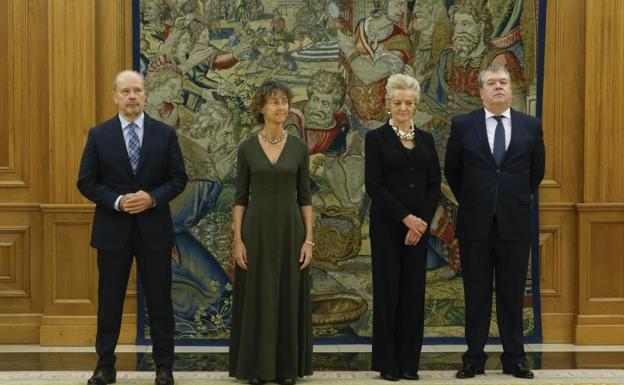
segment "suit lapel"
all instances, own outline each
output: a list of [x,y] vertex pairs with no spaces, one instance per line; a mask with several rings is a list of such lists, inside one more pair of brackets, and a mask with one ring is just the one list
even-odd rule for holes
[[510,143],[505,153],[502,163],[503,163],[510,158],[509,154],[515,150],[518,144],[517,144],[522,135],[524,129],[522,116],[515,110],[511,109],[511,136]]
[[115,133],[113,136],[114,140],[115,150],[121,154],[120,159],[124,162],[125,168],[129,175],[132,176],[133,174],[124,137],[119,116],[116,116],[112,121],[112,128]]
[[473,112],[473,119],[474,123],[472,126],[478,139],[481,146],[482,150],[486,155],[493,165],[496,165],[496,161],[491,151],[487,136],[487,130],[485,120],[485,109],[480,109]]
[[153,136],[153,120],[145,113],[144,117],[143,138],[141,146],[140,153],[139,163],[137,167],[137,175],[142,167],[144,163],[150,146],[152,142]]

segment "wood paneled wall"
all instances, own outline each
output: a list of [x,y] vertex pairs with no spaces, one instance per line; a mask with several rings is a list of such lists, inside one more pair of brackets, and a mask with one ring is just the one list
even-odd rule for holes
[[617,0],[548,0],[543,122],[547,153],[546,179],[541,186],[540,229],[542,302],[542,321],[545,341],[560,342],[624,344],[624,160],[621,154],[624,141],[622,125],[624,98],[624,39],[624,2]]
[[[111,95],[112,79],[118,71],[132,66],[131,0],[6,0],[0,2],[0,99],[0,115],[7,117],[7,124],[0,126],[0,343],[40,343],[44,345],[90,345],[94,343],[97,305],[97,273],[95,251],[89,247],[89,241],[93,207],[80,195],[75,186],[79,161],[89,128],[116,112]],[[121,340],[127,343],[134,342],[136,333],[136,301],[135,282],[130,282]]]
[[547,10],[544,72],[543,109],[542,119],[546,149],[546,173],[540,189],[540,258],[542,322],[544,340],[555,342],[575,341],[574,328],[578,306],[578,216],[575,205],[582,200],[583,176],[582,172],[583,154],[584,78],[585,0],[548,1]]
[[579,204],[579,280],[578,313],[576,327],[576,340],[580,343],[624,343],[624,158],[623,154],[624,140],[623,120],[624,114],[624,64],[621,59],[624,55],[624,2],[616,0],[587,1],[586,28],[585,83],[584,128],[583,204]]
[[[90,127],[116,113],[111,97],[111,80],[118,71],[132,66],[131,0],[0,0],[0,103],[0,114],[7,122],[0,126],[0,343],[35,343],[61,345],[94,344],[97,301],[97,270],[94,250],[88,246],[93,207],[76,191],[75,184],[80,155]],[[617,0],[548,0],[543,109],[543,123],[547,154],[546,177],[540,189],[540,235],[543,340],[582,343],[624,343],[624,158],[621,154],[624,141],[622,126],[624,95],[624,2]],[[136,296],[131,282],[126,303],[121,340],[128,343],[135,340]]]

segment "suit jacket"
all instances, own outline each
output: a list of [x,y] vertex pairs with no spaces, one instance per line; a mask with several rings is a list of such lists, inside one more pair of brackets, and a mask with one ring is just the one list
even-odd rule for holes
[[372,201],[371,208],[371,221],[381,220],[399,223],[409,214],[416,215],[430,224],[438,204],[440,193],[440,166],[431,134],[416,128],[415,147],[412,151],[404,147],[390,125],[386,124],[367,133],[365,140],[365,180],[366,190]]
[[476,240],[486,239],[490,233],[494,211],[496,215],[499,233],[504,240],[523,241],[528,242],[530,238],[530,206],[532,197],[544,175],[545,152],[541,124],[540,120],[512,109],[511,114],[512,132],[510,142],[501,164],[497,165],[488,143],[485,121],[485,109],[479,109],[464,115],[453,118],[446,152],[445,167],[446,178],[459,204],[459,208],[456,226],[456,235],[459,239]]
[[[169,202],[184,190],[187,180],[183,158],[174,128],[145,115],[143,139],[136,176],[132,171],[122,131],[120,120],[117,116],[90,130],[81,161],[77,186],[81,193],[96,204],[95,214],[92,231],[91,246],[103,251],[118,251],[125,245],[132,230],[133,222],[138,226],[141,236],[150,249],[157,251],[167,250],[173,246],[173,230]],[[139,191],[146,191],[154,198],[156,206],[134,215],[114,210],[114,204],[119,195]]]

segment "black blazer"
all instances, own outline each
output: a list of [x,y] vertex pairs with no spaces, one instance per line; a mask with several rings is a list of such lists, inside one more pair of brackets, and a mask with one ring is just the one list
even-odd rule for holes
[[[136,217],[136,224],[143,239],[150,248],[155,251],[165,250],[173,246],[173,226],[168,202],[182,192],[187,182],[183,158],[174,129],[167,125],[145,115],[144,132],[137,174],[133,174],[123,136],[120,120],[117,116],[90,130],[81,161],[77,186],[81,193],[96,204],[92,233],[91,246],[103,251],[118,251],[125,245],[132,230],[133,217]],[[136,215],[132,215],[114,210],[114,203],[119,195],[138,191],[143,189],[154,198],[156,206]]]
[[480,240],[487,238],[491,228],[494,210],[496,214],[499,233],[503,239],[528,242],[530,238],[530,206],[532,195],[536,190],[544,175],[545,152],[541,124],[540,120],[512,109],[511,114],[512,131],[510,143],[501,163],[498,167],[488,144],[485,120],[485,109],[479,109],[464,115],[457,116],[452,120],[451,131],[447,146],[445,164],[445,176],[459,204],[456,232],[457,239]]
[[413,150],[409,150],[404,147],[390,125],[386,124],[367,133],[365,140],[365,180],[366,190],[372,201],[371,206],[371,221],[382,220],[400,223],[409,213],[421,218],[430,225],[440,197],[440,167],[432,135],[415,127],[415,146]]

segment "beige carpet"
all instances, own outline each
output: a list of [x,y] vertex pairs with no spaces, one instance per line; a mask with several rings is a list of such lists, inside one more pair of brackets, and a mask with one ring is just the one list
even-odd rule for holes
[[[470,385],[478,384],[489,385],[526,384],[539,385],[543,384],[554,385],[574,384],[581,385],[624,384],[624,370],[535,370],[536,378],[532,380],[520,380],[503,374],[499,371],[488,371],[485,375],[466,380],[459,380],[454,377],[454,371],[421,371],[421,380],[417,382],[402,380],[402,384],[427,385],[457,384]],[[0,385],[84,385],[91,374],[90,372],[78,372],[48,371],[46,372],[0,372]],[[390,383],[379,379],[376,372],[348,372],[318,372],[313,376],[297,381],[302,385],[369,385],[378,384],[389,385]],[[175,372],[176,385],[225,385],[246,384],[246,382],[228,378],[226,372]],[[117,384],[140,385],[152,385],[154,376],[148,372],[118,372]]]

